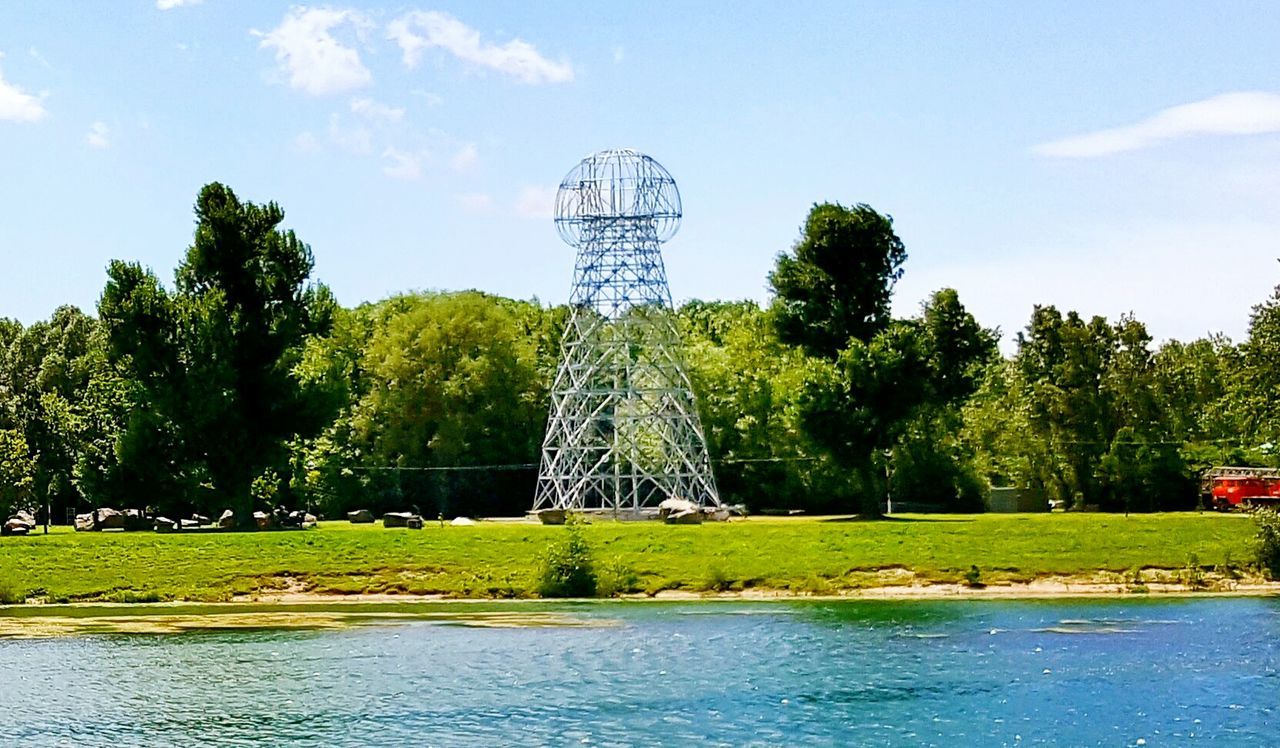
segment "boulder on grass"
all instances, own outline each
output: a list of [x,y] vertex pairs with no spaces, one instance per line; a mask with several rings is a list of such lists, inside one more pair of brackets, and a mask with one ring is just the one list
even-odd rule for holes
[[156,517],[154,523],[154,531],[158,533],[172,533],[178,529],[178,523],[165,517]]
[[304,513],[302,521],[300,525],[302,529],[309,529],[317,527],[318,521],[315,515],[308,513]]
[[375,518],[371,511],[366,509],[361,509],[348,512],[347,517],[349,522],[362,524],[375,522]]
[[386,528],[392,528],[407,527],[410,520],[418,516],[410,512],[390,512],[383,515],[383,526]]
[[74,527],[77,532],[88,531],[92,531],[94,528],[93,513],[85,513],[83,514],[77,514],[74,521]]
[[272,516],[266,513],[259,511],[255,511],[252,516],[258,529],[263,530],[270,529],[272,525]]
[[0,525],[0,535],[9,536],[19,536],[29,534],[32,527],[22,520],[15,518],[7,520],[3,525]]
[[235,525],[235,519],[234,512],[227,508],[220,516],[217,522],[217,526],[221,529],[232,529]]
[[568,511],[564,509],[543,509],[534,513],[541,523],[547,525],[564,525],[567,519]]
[[123,513],[124,517],[124,529],[127,531],[141,531],[151,529],[154,523],[149,520],[142,511],[135,509],[128,509]]
[[418,516],[414,516],[407,521],[406,526],[408,529],[417,530],[423,529],[424,525],[424,520]]
[[703,524],[703,513],[700,511],[693,512],[678,512],[670,514],[663,520],[666,524],[689,525]]
[[111,529],[125,529],[127,520],[126,516],[123,512],[110,508],[101,508],[96,511],[96,529],[102,530]]
[[700,507],[695,502],[679,498],[669,498],[664,500],[658,505],[659,513],[659,517],[665,520],[669,516],[673,514],[700,511]]
[[454,518],[450,523],[451,526],[472,526],[476,524],[475,520],[465,517],[458,516]]
[[669,498],[659,503],[659,515],[666,524],[702,524],[705,515],[701,507],[694,502],[677,498]]
[[23,511],[18,511],[4,523],[13,527],[23,526],[30,530],[34,530],[36,526],[35,519],[28,513]]
[[197,526],[207,525],[211,523],[210,518],[206,516],[198,514],[193,514],[191,519],[195,524]]

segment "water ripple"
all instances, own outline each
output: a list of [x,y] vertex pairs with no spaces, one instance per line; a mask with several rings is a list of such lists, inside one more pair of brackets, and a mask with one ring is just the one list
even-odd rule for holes
[[[1280,622],[1270,601],[1235,599],[1151,603],[1095,602],[939,604],[859,602],[806,605],[631,605],[565,608],[566,614],[622,622],[616,627],[476,628],[424,625],[319,631],[241,631],[163,636],[127,635],[0,641],[0,744],[29,747],[312,746],[674,745],[1043,744],[1111,745],[1197,741],[1263,746],[1277,743],[1273,703],[1246,695],[1272,692],[1280,670]],[[1062,636],[1064,632],[1124,635]]]

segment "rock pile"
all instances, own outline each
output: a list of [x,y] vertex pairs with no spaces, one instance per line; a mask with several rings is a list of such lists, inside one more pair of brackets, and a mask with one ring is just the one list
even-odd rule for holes
[[156,517],[153,523],[154,531],[160,533],[168,533],[180,530],[195,529],[201,526],[201,519],[208,519],[197,516],[191,519],[171,520],[165,517]]
[[[296,510],[290,511],[281,506],[269,512],[257,511],[252,512],[252,518],[256,527],[261,530],[278,529],[308,529],[316,527],[318,523],[316,517],[310,513]],[[230,509],[225,509],[214,524],[218,529],[225,530],[234,529],[237,525],[235,513]],[[209,519],[196,515],[195,519],[208,523]]]
[[154,525],[153,519],[149,516],[148,512],[136,509],[129,509],[122,511],[106,507],[102,507],[90,512],[75,515],[74,524],[75,531],[119,530],[130,531],[140,531],[151,530]]

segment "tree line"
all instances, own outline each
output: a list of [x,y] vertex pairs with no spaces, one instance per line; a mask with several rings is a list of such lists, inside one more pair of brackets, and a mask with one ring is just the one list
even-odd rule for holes
[[[334,516],[353,508],[475,515],[519,514],[531,504],[548,397],[568,308],[471,291],[410,293],[346,309],[314,278],[311,248],[283,226],[282,208],[243,201],[224,185],[210,184],[197,196],[195,236],[170,284],[136,263],[112,261],[95,315],[66,305],[30,327],[0,318],[0,512],[49,509],[53,521],[96,506],[143,507],[172,516],[234,509],[245,522],[254,509],[285,505]],[[1280,380],[1280,294],[1255,306],[1244,342],[1218,337],[1156,345],[1141,322],[1129,315],[1113,321],[1037,305],[1011,356],[998,353],[999,331],[981,326],[952,289],[937,290],[912,317],[894,318],[889,303],[908,257],[890,218],[867,206],[814,205],[795,244],[779,254],[769,278],[772,301],[692,301],[675,310],[722,497],[756,511],[773,509],[878,515],[890,495],[897,506],[946,511],[981,511],[990,486],[1014,486],[1069,507],[1122,511],[1188,509],[1197,505],[1197,473],[1212,464],[1280,465],[1280,407],[1272,396]]]

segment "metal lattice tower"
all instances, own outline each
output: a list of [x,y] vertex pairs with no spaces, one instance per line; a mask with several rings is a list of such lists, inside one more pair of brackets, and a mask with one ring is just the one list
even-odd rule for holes
[[601,151],[583,160],[563,179],[556,197],[555,223],[563,240],[578,248],[568,325],[563,336],[561,361],[551,392],[551,410],[544,439],[534,509],[604,510],[638,512],[671,497],[689,500],[701,506],[721,505],[682,352],[660,246],[677,232],[681,216],[681,200],[674,180],[658,162],[631,149]]

